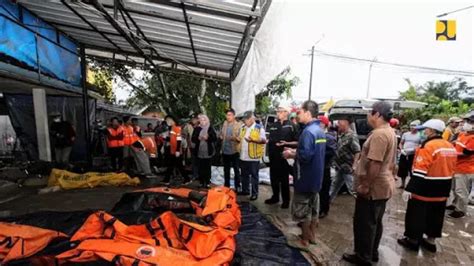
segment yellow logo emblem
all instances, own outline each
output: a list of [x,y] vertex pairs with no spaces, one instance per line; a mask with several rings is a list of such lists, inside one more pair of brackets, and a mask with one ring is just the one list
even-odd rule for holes
[[436,40],[439,41],[452,41],[456,40],[456,21],[454,20],[437,20],[436,23]]

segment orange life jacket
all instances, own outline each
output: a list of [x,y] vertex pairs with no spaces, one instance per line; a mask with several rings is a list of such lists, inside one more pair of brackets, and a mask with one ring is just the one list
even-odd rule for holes
[[474,174],[474,155],[470,155],[468,156],[463,154],[464,150],[474,151],[474,134],[467,135],[466,133],[460,133],[455,143],[455,147],[458,154],[458,158],[456,168],[456,174]]
[[153,138],[151,137],[145,137],[141,139],[146,151],[150,156],[152,158],[156,158],[157,156],[157,146]]
[[108,133],[107,140],[107,146],[110,148],[123,147],[124,145],[124,131],[123,127],[119,127],[116,129],[115,129],[112,127],[108,127],[107,129]]
[[124,127],[123,125],[124,131],[124,145],[126,146],[130,146],[134,143],[139,140],[139,138],[133,126],[129,125],[125,125]]
[[453,177],[456,165],[457,155],[456,151],[451,143],[441,138],[434,138],[425,142],[416,152],[413,167],[413,176],[406,188],[406,190],[414,194],[422,197],[435,198],[442,200],[449,196],[451,188],[451,181]]
[[170,153],[173,155],[177,153],[175,152],[180,152],[182,151],[178,150],[178,142],[182,142],[181,127],[177,126],[173,126],[170,131],[169,133],[170,149]]
[[58,238],[66,238],[67,236],[60,232],[24,225],[13,224],[0,222],[0,264],[5,264],[11,261],[29,257],[37,253],[47,247],[50,242]]

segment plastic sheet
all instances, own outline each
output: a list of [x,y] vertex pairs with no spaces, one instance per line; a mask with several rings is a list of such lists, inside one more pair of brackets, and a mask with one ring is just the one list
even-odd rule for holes
[[[20,7],[6,0],[0,0],[0,42],[0,60],[4,61],[10,64],[18,66],[28,70],[36,71],[39,67],[41,74],[64,82],[79,88],[81,84],[81,71],[77,45],[61,34],[53,27],[25,9],[21,9],[22,19],[19,19]],[[38,75],[38,81],[42,80]]]
[[[30,156],[30,160],[38,160],[36,132],[34,112],[33,99],[31,95],[26,95],[4,94],[11,122],[17,136],[25,147]],[[81,97],[47,96],[48,113],[57,112],[61,113],[63,118],[72,124],[76,131],[76,140],[73,146],[71,157],[71,161],[78,161],[86,159],[86,151],[85,130],[83,112],[83,105]],[[89,100],[89,107],[90,121],[95,121],[95,100]]]
[[244,62],[237,76],[231,83],[232,89],[232,106],[236,111],[237,114],[242,114],[246,111],[255,109],[255,95],[259,93],[269,82],[285,69],[289,64],[294,52],[291,48],[291,34],[299,29],[290,28],[288,22],[291,18],[285,15],[284,11],[287,10],[289,0],[282,0],[280,1],[272,1],[271,5],[260,28],[255,36]]
[[[298,250],[287,246],[285,236],[259,212],[257,208],[248,203],[240,203],[242,222],[238,233],[235,237],[237,245],[231,265],[310,265]],[[149,223],[168,210],[172,210],[179,219],[204,226],[209,225],[209,221],[202,218],[196,218],[195,212],[187,213],[180,206],[180,204],[165,204],[158,208],[150,208],[151,205],[157,207],[156,203],[165,200],[185,203],[185,198],[178,195],[172,196],[172,201],[169,194],[144,190],[125,194],[112,210],[110,214],[126,225],[137,225]],[[63,212],[45,211],[14,217],[0,219],[0,221],[35,226],[64,233],[70,236],[75,235],[81,227],[92,214],[97,212],[94,210]],[[68,240],[50,243],[38,256],[59,254],[73,248]],[[203,205],[205,192],[189,194],[187,205],[190,201]],[[11,265],[29,265],[31,260],[14,261]],[[107,261],[97,260],[93,265],[110,265]],[[185,189],[177,192],[177,194],[185,194],[189,191]],[[91,265],[90,261],[86,265]]]
[[243,222],[236,237],[237,244],[237,248],[232,265],[311,265],[299,250],[289,247],[285,237],[282,232],[272,224],[259,212],[257,208],[249,203],[241,203],[240,205]]
[[[81,74],[80,63],[77,55],[67,50],[54,45],[55,44],[50,41],[42,37],[38,37],[37,45],[38,47],[38,55],[40,66],[41,73],[54,78],[70,84],[74,86],[81,87]],[[61,63],[59,63],[59,58]]]
[[[59,235],[66,234],[68,239],[51,243],[39,250],[34,250],[34,255],[25,259],[7,245],[2,251],[18,265],[31,265],[40,260],[48,266],[53,258],[60,263],[92,262],[92,263],[108,261],[110,266],[116,262],[124,264],[122,259],[156,263],[162,265],[171,265],[179,261],[178,265],[217,265],[228,264],[232,259],[235,248],[235,236],[241,223],[240,214],[234,191],[224,188],[214,188],[207,191],[197,191],[185,188],[177,189],[159,187],[125,194],[121,201],[113,209],[119,211],[116,215],[102,211],[82,211],[62,213],[58,212],[44,212],[3,219],[3,222],[34,226],[32,229],[20,226],[21,234],[31,236],[42,244],[50,240],[36,234],[35,228],[53,230]],[[154,252],[152,253],[138,253],[144,247]],[[129,204],[128,200],[140,204]],[[22,237],[17,241],[24,241]]]
[[14,23],[8,19],[0,15],[0,54],[2,61],[4,60],[11,64],[13,64],[34,71],[38,69],[38,64],[36,54],[36,43],[35,36],[28,30]]
[[[224,185],[224,174],[223,167],[220,167],[212,166],[211,175],[211,183],[219,186]],[[259,183],[262,184],[270,185],[271,184],[270,175],[270,168],[266,167],[259,170]],[[232,168],[231,170],[231,175],[230,186],[234,188],[234,173]],[[290,174],[289,179],[289,183],[293,185],[293,178]]]

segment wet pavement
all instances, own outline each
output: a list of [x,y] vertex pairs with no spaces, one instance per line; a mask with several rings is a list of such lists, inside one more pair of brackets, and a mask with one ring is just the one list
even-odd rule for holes
[[[421,250],[417,253],[405,250],[396,243],[397,238],[403,236],[406,205],[401,198],[401,190],[397,190],[396,194],[388,203],[386,213],[384,217],[384,232],[380,248],[380,262],[376,265],[474,265],[474,206],[469,206],[469,216],[459,219],[446,218],[443,233],[443,238],[438,240],[438,253],[434,254]],[[17,215],[39,211],[50,210],[68,211],[90,209],[99,209],[110,210],[119,199],[123,193],[137,189],[137,187],[104,187],[91,189],[64,191],[40,195],[32,192],[27,196],[8,202],[0,204],[0,216]],[[354,198],[347,195],[339,195],[331,207],[330,215],[320,221],[317,245],[311,245],[311,253],[304,253],[305,257],[314,264],[325,265],[350,265],[340,260],[343,252],[351,252],[353,244],[352,219],[354,204]],[[260,185],[260,198],[253,203],[271,221],[288,237],[295,237],[302,232],[292,220],[289,210],[282,210],[279,205],[268,206],[262,202],[271,196],[271,187],[266,185]],[[146,184],[141,187],[149,186],[153,184]],[[245,197],[240,199],[246,201]]]
[[[401,198],[402,189],[397,189],[396,193],[388,203],[384,217],[384,231],[380,247],[380,261],[376,265],[474,265],[474,206],[470,205],[467,217],[456,219],[446,217],[443,230],[443,238],[437,240],[438,253],[434,254],[423,250],[417,252],[407,251],[396,243],[397,239],[403,236],[406,204]],[[317,234],[318,242],[316,246],[312,245],[310,253],[304,255],[315,264],[330,265],[351,265],[341,260],[342,254],[353,250],[353,236],[352,217],[354,210],[355,199],[348,195],[339,195],[332,204],[329,215],[320,221],[319,229]],[[260,197],[254,204],[264,213],[288,236],[293,237],[302,232],[292,220],[288,210],[283,210],[277,205],[268,206],[262,202],[271,195],[271,188],[267,186],[260,186]]]

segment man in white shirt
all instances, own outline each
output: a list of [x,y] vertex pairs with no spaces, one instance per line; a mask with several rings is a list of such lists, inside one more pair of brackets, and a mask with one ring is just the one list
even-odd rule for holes
[[250,200],[253,201],[258,198],[259,168],[260,161],[264,154],[264,150],[266,141],[265,131],[263,127],[255,122],[255,117],[252,111],[246,111],[243,118],[244,125],[241,130],[240,139],[241,148],[240,157],[241,162],[240,166],[241,170],[242,191],[239,195],[250,195],[249,186],[250,182],[252,187],[251,192],[251,196]]

